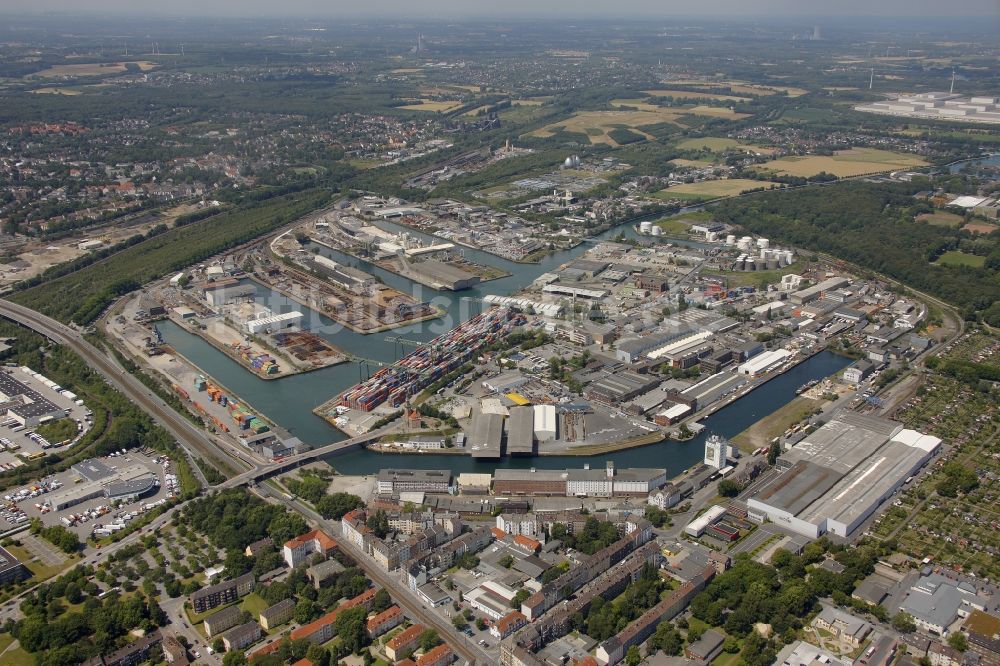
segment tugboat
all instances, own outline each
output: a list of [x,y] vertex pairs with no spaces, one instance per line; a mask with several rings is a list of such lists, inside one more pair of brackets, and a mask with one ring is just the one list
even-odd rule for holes
[[796,390],[796,394],[799,395],[807,391],[811,388],[815,386],[819,383],[819,380],[814,379],[801,386]]

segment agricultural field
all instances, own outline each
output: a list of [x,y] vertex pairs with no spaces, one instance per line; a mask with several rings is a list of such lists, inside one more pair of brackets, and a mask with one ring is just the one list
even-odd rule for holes
[[76,96],[83,93],[77,88],[65,87],[45,87],[32,90],[31,92],[35,94],[49,94],[69,96]]
[[949,251],[941,255],[934,263],[939,265],[954,266],[965,266],[975,268],[981,268],[985,263],[985,257],[964,253],[960,251]]
[[748,101],[750,98],[704,92],[698,92],[675,90],[644,90],[643,93],[652,97],[671,97],[675,99],[709,99],[714,100],[739,102]]
[[773,183],[762,181],[747,179],[725,179],[682,184],[662,190],[654,195],[660,198],[675,198],[695,200],[704,200],[734,196],[753,190],[769,188]]
[[32,74],[27,78],[48,78],[98,76],[112,74],[120,74],[126,72],[126,65],[131,64],[137,65],[141,71],[148,71],[158,66],[157,64],[149,61],[122,62],[102,63],[89,63],[56,65]]
[[740,81],[727,80],[709,81],[693,79],[695,80],[680,80],[672,82],[676,85],[682,85],[686,87],[727,88],[737,95],[744,94],[748,95],[767,96],[774,95],[780,92],[784,92],[790,97],[796,97],[806,94],[807,90],[801,88],[788,86],[756,84]]
[[578,112],[566,120],[561,120],[533,131],[528,135],[546,138],[561,132],[573,133],[586,135],[592,144],[619,145],[607,134],[613,130],[623,128],[630,129],[651,138],[639,128],[645,126],[663,123],[676,123],[676,118],[681,114],[674,110],[647,105],[648,109],[613,111],[586,111]]
[[691,108],[685,108],[684,113],[693,115],[734,120],[738,120],[749,117],[749,114],[742,113],[738,113],[728,108],[699,105]]
[[687,167],[701,168],[711,166],[713,162],[706,160],[696,160],[677,158],[669,161],[676,166]]
[[646,99],[615,99],[609,103],[614,106],[630,108],[611,111],[580,111],[567,119],[558,121],[533,131],[528,135],[547,138],[561,132],[586,135],[592,144],[604,144],[616,147],[620,145],[608,134],[614,129],[628,129],[649,139],[655,138],[642,130],[642,127],[668,123],[683,127],[683,123],[677,121],[680,117],[693,115],[734,120],[746,117],[746,114],[735,113],[729,109],[706,106],[682,107],[662,107],[651,103]]
[[955,229],[961,226],[964,221],[964,217],[951,213],[940,211],[936,211],[932,213],[924,213],[917,216],[916,221],[921,222],[925,222],[932,225],[946,227]]
[[711,152],[720,153],[729,150],[740,148],[757,152],[765,155],[773,153],[774,149],[743,143],[734,139],[722,137],[703,137],[686,139],[676,144],[676,147],[683,150],[707,150]]
[[430,100],[414,100],[409,104],[397,108],[407,110],[446,113],[461,107],[463,103],[457,100],[434,101]]
[[843,178],[884,172],[894,170],[926,166],[927,162],[916,155],[866,148],[854,148],[849,150],[839,151],[835,155],[825,156],[784,157],[766,163],[760,169],[782,175],[809,177],[825,172]]

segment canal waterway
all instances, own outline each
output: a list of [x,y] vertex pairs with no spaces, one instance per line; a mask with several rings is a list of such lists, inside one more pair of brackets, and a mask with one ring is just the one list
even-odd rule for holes
[[[850,360],[824,351],[705,419],[706,431],[690,442],[667,442],[596,457],[542,457],[483,463],[464,456],[388,455],[359,451],[337,456],[329,461],[341,472],[356,474],[373,472],[382,467],[447,467],[457,473],[471,470],[487,472],[497,467],[526,467],[553,468],[580,467],[585,461],[598,467],[606,459],[613,459],[618,466],[666,467],[671,474],[679,473],[702,458],[704,436],[708,431],[731,437],[795,397],[795,389],[809,380],[823,378],[845,367]],[[465,248],[465,256],[472,261],[497,266],[511,273],[508,277],[486,282],[463,292],[441,292],[416,283],[366,262],[318,245],[312,246],[321,254],[378,276],[388,285],[443,309],[444,317],[369,336],[354,333],[262,285],[257,285],[257,301],[275,312],[298,310],[307,315],[308,328],[356,357],[389,363],[412,349],[385,339],[391,336],[422,343],[453,328],[483,310],[482,298],[489,294],[510,296],[540,276],[583,254],[593,244],[588,242],[569,250],[556,252],[536,264],[519,264],[476,250]],[[314,408],[360,380],[367,369],[354,362],[271,381],[262,381],[199,337],[168,321],[157,324],[164,338],[178,352],[257,410],[308,444],[317,446],[345,439],[345,435],[311,412]],[[637,238],[631,222],[598,235],[595,240],[610,239],[623,232],[626,237]],[[405,229],[389,223],[379,223],[387,229],[398,231]],[[701,244],[665,239],[678,244],[697,246]],[[416,237],[432,238],[405,228]]]

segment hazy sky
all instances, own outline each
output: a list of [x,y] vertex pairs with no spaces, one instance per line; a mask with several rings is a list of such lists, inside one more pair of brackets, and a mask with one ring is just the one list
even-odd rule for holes
[[612,15],[620,17],[686,15],[736,17],[834,16],[845,17],[886,16],[927,17],[936,16],[1000,18],[1000,0],[834,0],[649,0],[451,0],[372,0],[366,3],[355,0],[169,0],[159,3],[123,0],[0,0],[0,12],[10,13],[63,12],[77,14],[86,12],[127,14],[156,13],[176,15],[241,16],[284,15],[331,16],[335,15],[438,16],[564,16]]

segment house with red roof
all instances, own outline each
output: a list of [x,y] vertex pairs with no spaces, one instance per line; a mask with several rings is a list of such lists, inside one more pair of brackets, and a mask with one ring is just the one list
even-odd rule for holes
[[318,553],[328,556],[337,548],[337,544],[331,537],[321,530],[313,530],[285,542],[283,549],[283,554],[285,561],[290,568],[294,568],[306,560],[310,555]]

